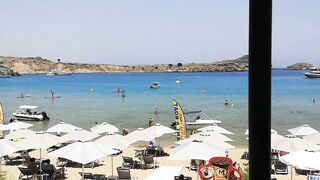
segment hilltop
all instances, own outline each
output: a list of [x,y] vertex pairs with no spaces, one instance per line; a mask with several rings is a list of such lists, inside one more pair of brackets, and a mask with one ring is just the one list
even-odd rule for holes
[[216,62],[210,63],[192,63],[184,64],[180,63],[174,64],[164,64],[142,65],[121,65],[99,64],[73,63],[62,62],[59,60],[55,62],[51,60],[45,59],[41,57],[12,57],[0,56],[0,63],[11,69],[15,72],[22,74],[34,74],[47,73],[54,69],[59,68],[65,71],[75,73],[84,73],[107,72],[221,72],[240,71],[244,71],[248,70],[248,56],[246,55],[237,59],[231,60],[224,60]]

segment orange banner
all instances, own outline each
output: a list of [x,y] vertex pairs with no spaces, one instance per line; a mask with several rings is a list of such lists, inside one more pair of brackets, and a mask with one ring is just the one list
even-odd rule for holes
[[184,114],[181,106],[178,102],[173,99],[173,104],[175,116],[176,125],[176,129],[180,131],[179,132],[180,140],[182,140],[186,138],[187,137],[186,124]]

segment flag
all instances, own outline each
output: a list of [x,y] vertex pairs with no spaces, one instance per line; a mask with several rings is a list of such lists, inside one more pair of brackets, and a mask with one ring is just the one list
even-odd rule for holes
[[184,114],[181,106],[178,102],[173,99],[174,114],[176,123],[176,128],[179,132],[180,140],[181,140],[185,139],[187,135],[186,128],[186,124]]

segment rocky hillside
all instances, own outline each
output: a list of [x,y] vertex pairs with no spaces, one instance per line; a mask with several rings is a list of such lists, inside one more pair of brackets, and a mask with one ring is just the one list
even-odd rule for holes
[[297,63],[292,65],[287,67],[288,70],[302,70],[309,69],[313,67],[314,67],[314,65],[307,63]]
[[248,56],[246,55],[234,60],[225,60],[217,62],[211,63],[194,63],[184,64],[180,63],[174,64],[165,64],[143,65],[119,65],[97,64],[70,63],[58,62],[54,62],[50,60],[39,57],[29,57],[25,58],[15,57],[8,57],[0,56],[0,63],[2,63],[6,66],[21,74],[30,74],[47,73],[54,69],[58,68],[68,72],[77,73],[105,72],[216,72],[239,71],[244,71],[248,70]]
[[7,66],[0,62],[0,77],[15,76],[19,76],[19,73],[15,72],[11,69],[7,67]]

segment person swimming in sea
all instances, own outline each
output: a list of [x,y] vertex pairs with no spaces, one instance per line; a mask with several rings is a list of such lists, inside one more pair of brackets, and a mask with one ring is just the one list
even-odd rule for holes
[[229,104],[227,99],[226,101],[225,99],[225,103],[223,104],[228,105]]

